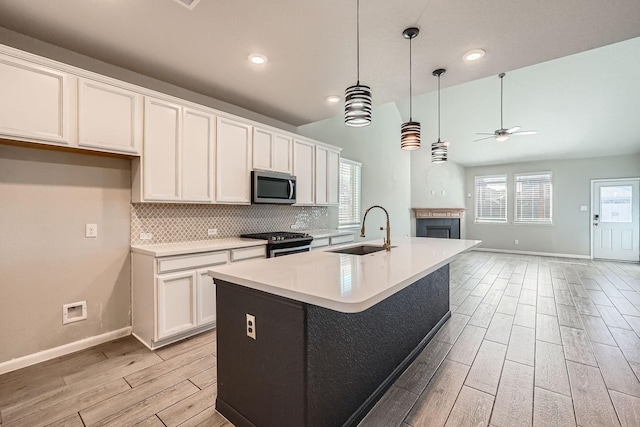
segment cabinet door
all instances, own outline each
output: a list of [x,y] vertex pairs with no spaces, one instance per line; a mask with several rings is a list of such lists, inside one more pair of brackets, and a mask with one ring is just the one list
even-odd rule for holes
[[216,156],[216,201],[220,203],[250,204],[250,175],[252,159],[251,151],[252,141],[252,127],[247,124],[229,119],[218,117],[217,121]]
[[331,205],[339,205],[339,176],[340,158],[340,154],[338,151],[328,150],[327,169],[327,203]]
[[185,107],[183,111],[183,129],[181,145],[182,161],[181,165],[182,175],[182,185],[181,200],[196,202],[213,202],[213,160],[214,116],[209,113]]
[[199,270],[197,274],[197,325],[199,326],[210,323],[215,322],[216,318],[216,290],[213,278],[208,275],[208,270]]
[[315,145],[304,141],[294,140],[294,174],[296,178],[297,191],[296,195],[297,199],[297,205],[314,205],[314,157]]
[[272,133],[258,128],[254,128],[253,137],[253,169],[268,170],[273,170],[272,159],[274,136]]
[[157,300],[156,323],[157,327],[155,341],[192,329],[197,326],[196,311],[196,274],[193,270],[187,272],[158,276],[157,283]]
[[328,200],[327,195],[327,171],[328,149],[318,146],[317,145],[315,154],[316,158],[315,165],[315,202],[319,205],[326,205]]
[[143,174],[144,197],[146,201],[180,201],[180,159],[181,109],[179,105],[151,98],[145,98]]
[[275,134],[273,139],[272,160],[273,158],[272,165],[274,171],[292,174],[292,139],[282,135]]
[[80,78],[78,89],[78,118],[79,126],[78,143],[80,147],[94,148],[131,154],[139,154],[142,136],[142,96],[130,91],[102,83]]
[[0,55],[0,135],[6,136],[12,139],[21,139],[41,141],[67,145],[69,141],[68,115],[69,111],[68,78],[66,74],[61,72],[4,55]]

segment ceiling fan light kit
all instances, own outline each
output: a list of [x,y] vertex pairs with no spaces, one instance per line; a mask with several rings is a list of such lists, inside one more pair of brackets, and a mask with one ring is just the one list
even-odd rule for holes
[[420,148],[421,144],[420,138],[421,126],[419,122],[414,122],[412,118],[412,39],[418,36],[419,32],[418,28],[412,27],[404,30],[402,34],[404,38],[409,40],[409,77],[410,115],[409,121],[402,124],[401,127],[401,149],[406,150],[415,150]]
[[440,132],[440,78],[447,70],[440,68],[433,71],[432,75],[438,78],[438,140],[431,144],[431,159],[432,163],[443,163],[447,162],[448,158],[448,141],[441,141]]
[[372,94],[370,86],[360,85],[359,74],[359,61],[360,57],[359,34],[359,0],[357,0],[357,83],[349,87],[345,90],[345,124],[352,127],[361,127],[369,125],[372,120]]
[[516,126],[505,130],[503,123],[503,80],[505,76],[505,73],[500,73],[498,76],[500,79],[501,90],[500,95],[500,128],[491,133],[477,133],[477,135],[491,135],[473,141],[476,142],[494,138],[498,142],[503,142],[507,140],[511,135],[529,135],[536,134],[538,131],[520,131],[520,126]]

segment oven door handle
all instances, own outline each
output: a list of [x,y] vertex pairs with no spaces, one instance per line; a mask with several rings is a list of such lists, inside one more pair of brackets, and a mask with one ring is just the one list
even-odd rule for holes
[[270,251],[270,257],[274,257],[277,254],[287,252],[293,252],[306,251],[304,250],[310,251],[311,247],[310,243],[309,245],[293,247],[289,248],[278,249],[274,249]]
[[290,192],[289,190],[289,199],[293,199],[294,187],[294,182],[292,180],[288,180]]

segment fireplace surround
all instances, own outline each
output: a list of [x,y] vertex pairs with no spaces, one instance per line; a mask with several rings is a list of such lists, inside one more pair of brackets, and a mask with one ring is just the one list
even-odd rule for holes
[[416,219],[416,237],[423,237],[443,238],[460,239],[460,222],[465,210],[461,208],[413,208]]

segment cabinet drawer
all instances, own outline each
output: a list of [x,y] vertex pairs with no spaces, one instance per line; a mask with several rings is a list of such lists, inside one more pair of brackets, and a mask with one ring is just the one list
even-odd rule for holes
[[259,246],[255,247],[244,248],[236,249],[231,250],[231,258],[232,262],[236,262],[242,260],[254,258],[262,258],[266,257],[266,250],[265,246]]
[[223,264],[227,263],[229,258],[229,251],[219,251],[217,252],[211,252],[194,255],[180,256],[161,258],[158,259],[158,273],[162,273],[186,269]]
[[318,247],[327,246],[329,245],[329,237],[324,237],[326,238],[314,238],[314,239],[311,243],[311,247],[314,248]]
[[354,236],[353,234],[350,234],[346,235],[334,236],[330,238],[330,244],[333,245],[352,242],[354,241]]

